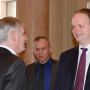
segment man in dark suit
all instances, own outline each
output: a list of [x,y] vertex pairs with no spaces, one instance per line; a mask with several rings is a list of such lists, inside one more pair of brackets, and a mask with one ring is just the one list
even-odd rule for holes
[[0,19],[0,90],[28,90],[28,84],[26,75],[25,66],[24,62],[19,58],[16,55],[21,52],[25,50],[25,43],[27,42],[27,38],[24,32],[25,32],[24,29],[24,24],[22,22],[15,18],[11,17],[6,17],[2,19]]
[[[58,61],[53,59],[50,57],[51,49],[49,40],[45,37],[43,36],[38,36],[40,37],[36,37],[34,41],[34,54],[36,57],[38,61],[34,63],[27,66],[27,74],[29,82],[29,90],[53,90],[54,81],[56,76],[57,67],[58,65]],[[43,75],[41,75],[40,71],[42,68],[43,65],[44,67],[44,72],[43,70],[44,74],[44,78]],[[41,79],[38,77],[43,77],[44,80],[42,82],[38,79]],[[41,82],[40,86],[39,88],[39,84]]]
[[[77,10],[73,16],[72,19],[72,28],[73,26],[72,31],[73,35],[75,38],[78,43],[79,41],[79,46],[76,47],[66,51],[67,52],[63,52],[60,57],[58,70],[57,73],[55,84],[54,90],[90,90],[90,9],[85,8],[83,9]],[[83,53],[83,52],[82,48],[87,50]],[[79,57],[83,57],[82,59]],[[82,61],[83,59],[85,61]],[[83,72],[82,70],[83,68]],[[82,62],[82,65],[81,63]]]

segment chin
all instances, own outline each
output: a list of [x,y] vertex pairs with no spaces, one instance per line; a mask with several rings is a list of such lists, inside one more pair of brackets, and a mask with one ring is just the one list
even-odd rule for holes
[[25,49],[23,49],[20,51],[21,53],[25,51]]
[[21,50],[24,51],[25,51],[25,47]]
[[78,39],[75,40],[78,42],[82,41],[78,38]]
[[44,62],[44,60],[40,60],[39,58],[40,62]]

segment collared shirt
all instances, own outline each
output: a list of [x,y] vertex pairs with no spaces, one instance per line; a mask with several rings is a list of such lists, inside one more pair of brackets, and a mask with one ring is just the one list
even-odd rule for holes
[[[88,45],[85,47],[83,47],[88,49],[86,52],[86,65],[85,70],[84,83],[83,90],[84,90],[84,89],[86,78],[87,73],[90,62],[90,44]],[[78,58],[78,62],[77,69],[79,64],[81,53],[82,55],[82,49],[81,51],[82,46],[80,44],[79,47],[79,53]]]
[[9,47],[4,45],[0,45],[0,47],[5,48],[11,52],[12,54],[16,55],[15,51],[10,48]]
[[[44,66],[44,90],[50,90],[50,86],[51,86],[52,58],[51,58],[45,63],[46,65]],[[38,87],[39,72],[40,72],[40,69],[41,67],[40,67],[40,62],[38,62],[38,66],[37,66],[37,87]],[[46,63],[47,63],[47,64]],[[37,89],[38,90],[38,89]]]

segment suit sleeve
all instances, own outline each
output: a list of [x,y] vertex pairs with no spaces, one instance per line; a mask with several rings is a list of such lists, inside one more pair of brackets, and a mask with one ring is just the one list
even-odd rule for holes
[[62,83],[60,82],[64,81],[62,79],[62,70],[63,72],[62,63],[62,59],[61,58],[63,57],[60,56],[59,62],[57,70],[56,77],[55,81],[54,88],[53,90],[62,90],[60,89],[62,85]]
[[28,90],[28,84],[27,80],[26,75],[25,65],[23,61],[19,59],[19,61],[17,58],[17,60],[13,62],[13,63],[8,69],[4,75],[2,87],[3,87],[3,90]]

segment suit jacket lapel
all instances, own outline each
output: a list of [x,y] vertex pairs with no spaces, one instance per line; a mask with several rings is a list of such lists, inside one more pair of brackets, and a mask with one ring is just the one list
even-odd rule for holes
[[[10,59],[15,57],[11,56],[11,58],[7,58],[9,55],[12,55],[11,52],[8,50],[4,48],[1,48],[0,46],[0,82],[2,82],[3,78],[11,73],[13,73],[13,70],[10,69],[6,74],[5,72],[6,70],[14,61],[14,59],[12,60],[13,59]],[[0,83],[0,88],[2,88],[2,85]],[[14,70],[15,70],[15,69],[14,68]]]
[[74,84],[76,73],[78,60],[79,47],[76,47],[73,52],[72,56],[73,60],[72,58],[73,63],[72,61],[72,66],[70,66],[74,68],[71,68],[71,78],[72,90],[74,86]]
[[52,68],[51,81],[51,86],[50,90],[53,90],[53,88],[56,76],[57,69],[58,65],[58,61],[57,63],[56,61],[52,59]]
[[33,81],[34,85],[34,90],[37,90],[37,65],[38,65],[36,61],[35,66],[33,75],[34,83]]
[[[67,53],[64,54],[63,53],[61,57],[62,60],[61,60],[61,67],[59,66],[59,68],[62,68],[60,69],[61,70],[61,72],[63,72],[63,73],[60,73],[60,79],[62,83],[61,83],[61,85],[60,87],[62,90],[73,90],[73,87],[74,87],[75,74],[76,75],[77,61],[78,61],[78,47],[74,48],[68,51],[67,51]],[[65,61],[64,61],[65,60]],[[58,69],[59,70],[59,69]],[[63,71],[64,71],[64,72]],[[62,74],[62,75],[61,75]],[[57,79],[58,79],[58,78]]]
[[[6,68],[7,67],[8,68],[17,58],[17,57],[13,55],[10,51],[4,48],[1,48],[0,46],[0,71],[3,71],[1,72],[0,72],[0,76],[1,74]],[[13,70],[10,69],[8,73],[6,73],[6,75],[13,72],[14,68],[12,66]],[[8,57],[9,57],[9,58],[8,59]]]
[[85,90],[90,90],[90,65],[89,63],[89,67],[87,72],[85,85]]

